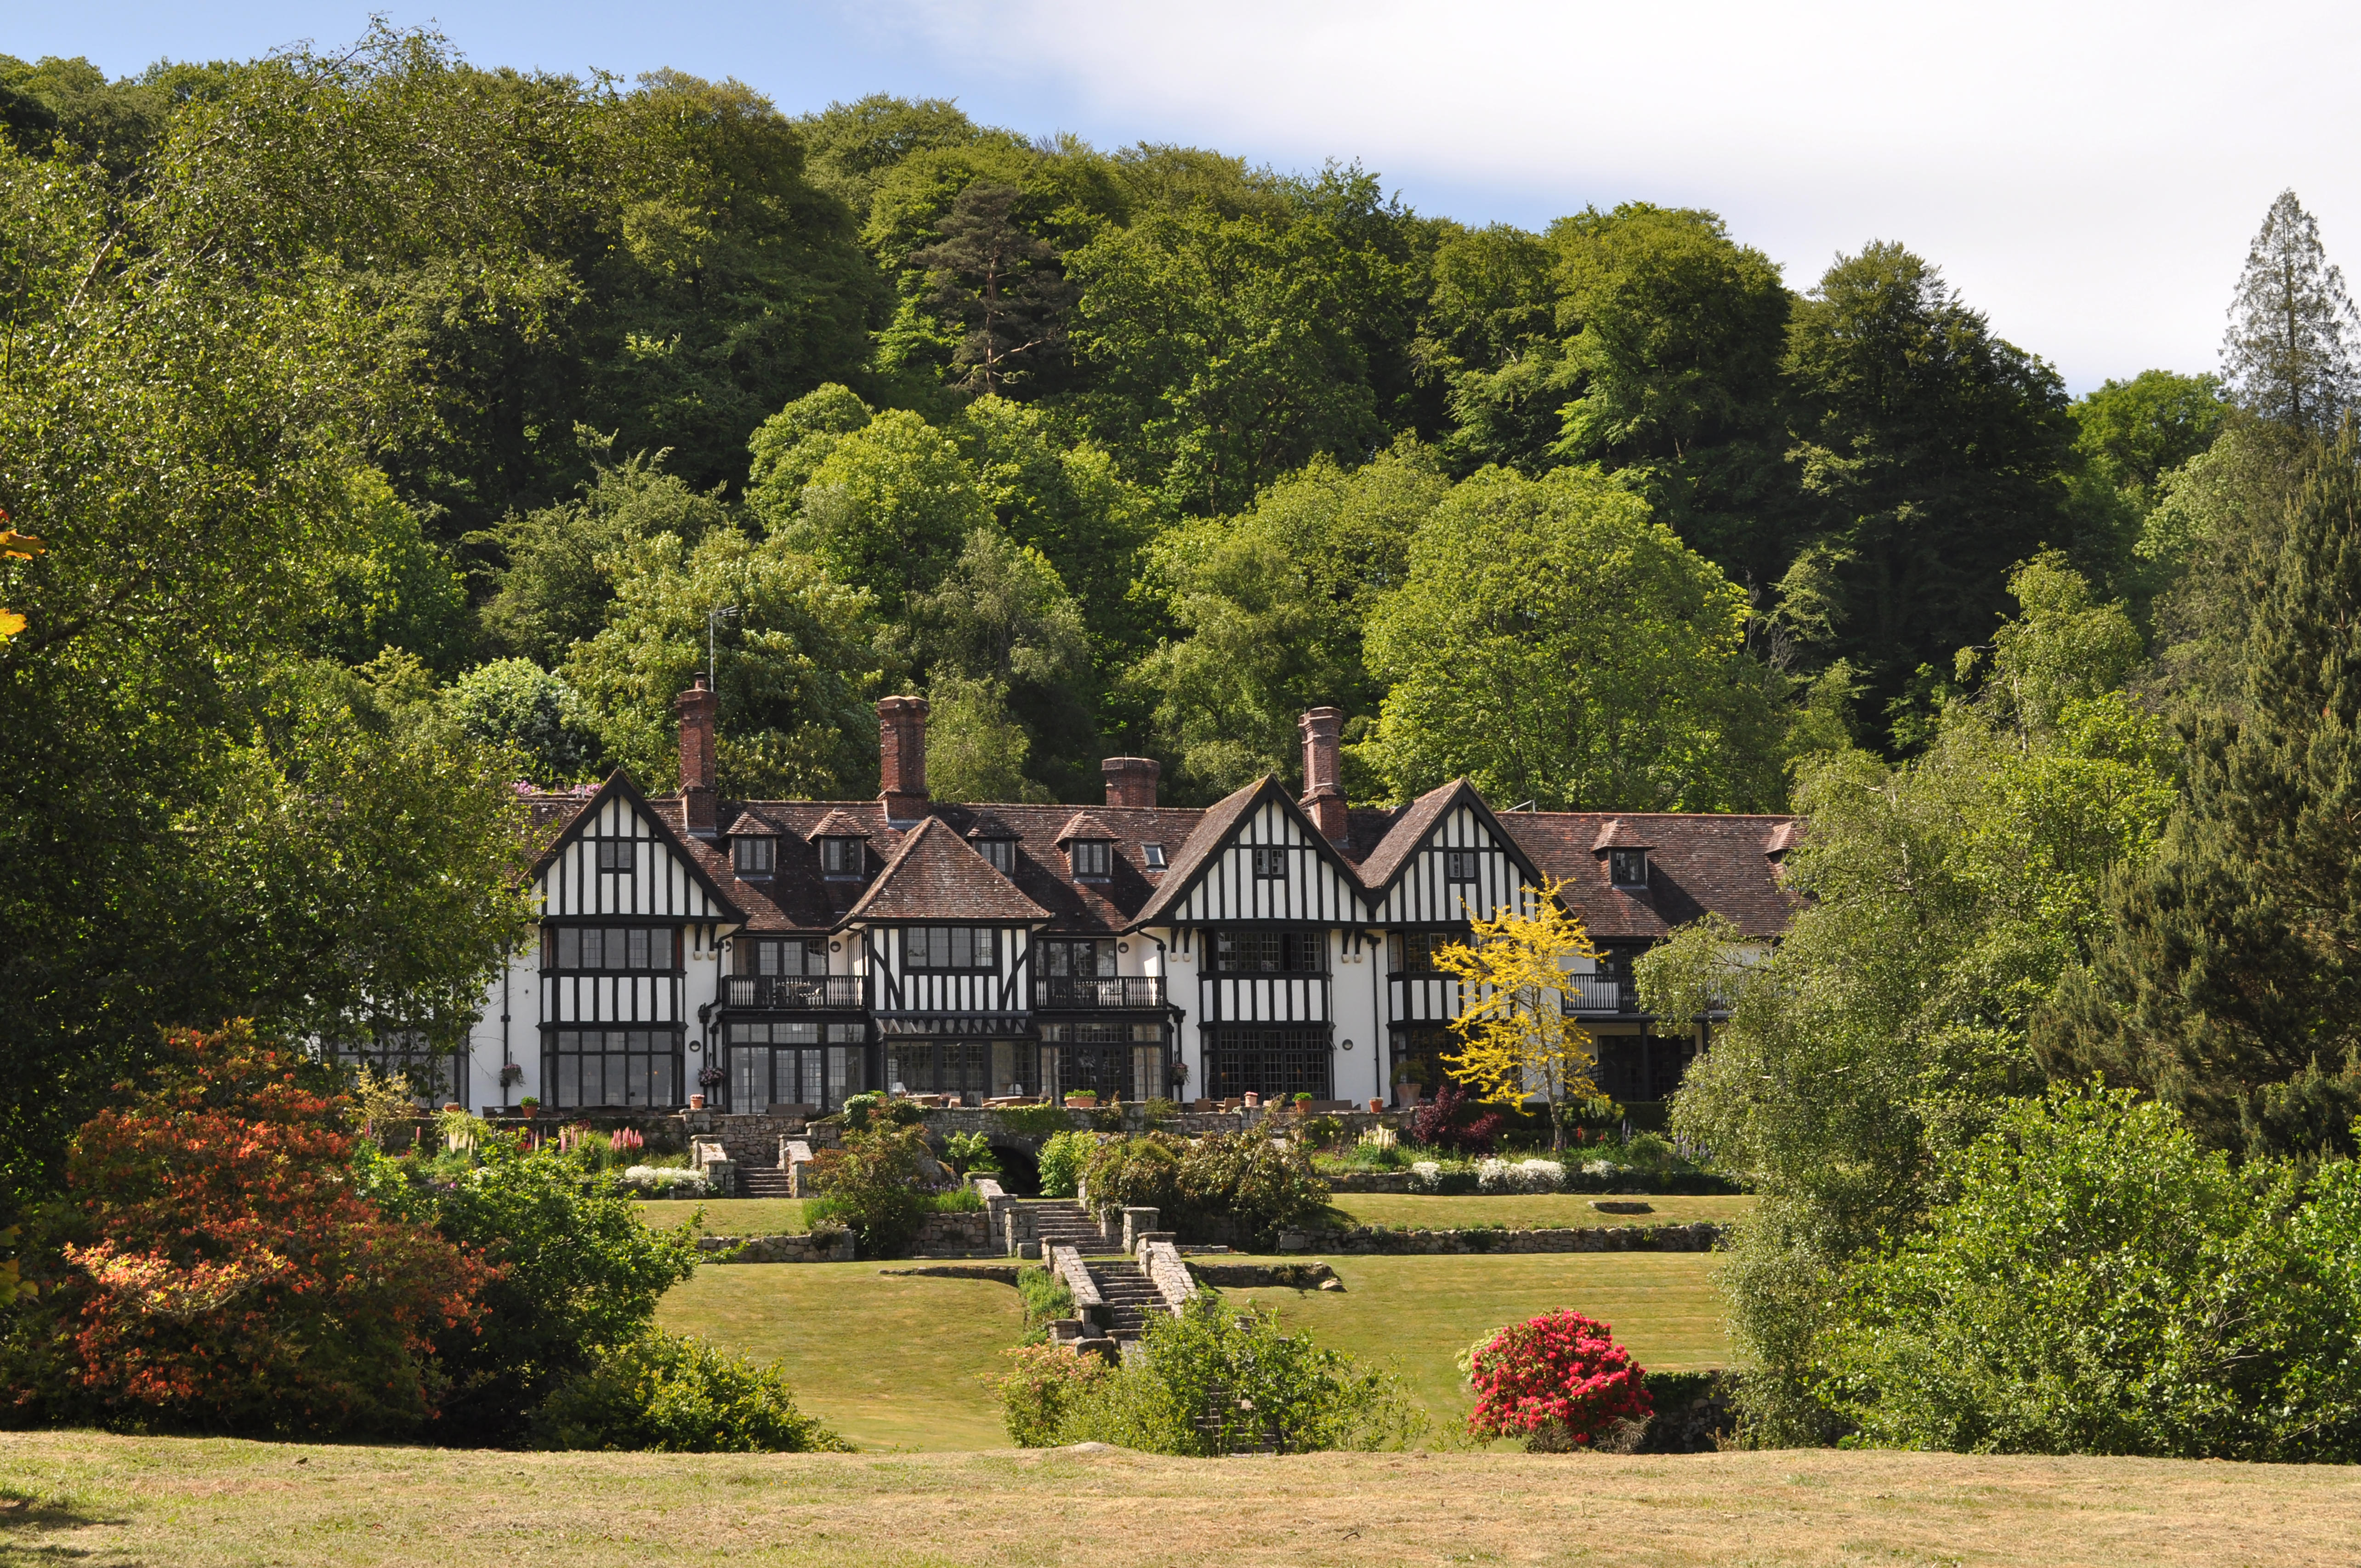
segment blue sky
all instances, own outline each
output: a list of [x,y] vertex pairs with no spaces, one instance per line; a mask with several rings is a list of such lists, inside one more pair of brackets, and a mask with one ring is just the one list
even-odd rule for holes
[[504,3],[162,5],[154,0],[0,0],[0,52],[82,55],[122,74],[159,58],[246,57],[305,38],[325,46],[359,36],[373,7],[399,25],[435,25],[478,63],[633,73],[659,66],[747,81],[791,113],[874,90],[955,98],[980,121],[1116,146],[1142,139],[1205,145],[1290,170],[1358,159],[1423,213],[1538,226],[1561,213],[1635,198],[1712,207],[1806,288],[1834,256],[1872,238],[1900,239],[1933,260],[2004,335],[2055,363],[2076,390],[2149,367],[2213,368],[2233,281],[2266,205],[2290,184],[2319,218],[2332,255],[2361,267],[2361,7],[2308,4],[2094,5],[2051,3],[1532,4],[1529,2],[1130,5],[1049,0],[986,5],[913,0],[763,5]]

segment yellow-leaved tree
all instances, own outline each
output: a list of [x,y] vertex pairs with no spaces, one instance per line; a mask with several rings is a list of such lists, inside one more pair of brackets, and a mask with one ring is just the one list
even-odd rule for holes
[[1538,1093],[1549,1102],[1554,1152],[1564,1148],[1565,1106],[1595,1095],[1593,1038],[1567,1010],[1565,959],[1600,957],[1582,923],[1559,898],[1565,882],[1546,878],[1538,893],[1529,886],[1491,917],[1473,922],[1469,941],[1440,949],[1433,961],[1460,982],[1461,1012],[1450,1025],[1463,1045],[1460,1054],[1442,1058],[1461,1080],[1477,1087],[1486,1100],[1515,1105]]

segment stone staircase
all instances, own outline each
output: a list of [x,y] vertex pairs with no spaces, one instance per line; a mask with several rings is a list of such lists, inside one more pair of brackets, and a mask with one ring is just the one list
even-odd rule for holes
[[1042,1203],[1033,1207],[1044,1259],[1052,1247],[1069,1247],[1086,1256],[1121,1255],[1119,1241],[1103,1235],[1095,1220],[1086,1212],[1080,1203],[1071,1200]]
[[1086,1258],[1084,1266],[1105,1304],[1105,1335],[1120,1343],[1142,1339],[1149,1313],[1166,1310],[1160,1294],[1133,1259],[1119,1255],[1103,1262]]
[[786,1198],[792,1196],[790,1171],[773,1168],[741,1166],[736,1173],[739,1189],[737,1195],[751,1198]]

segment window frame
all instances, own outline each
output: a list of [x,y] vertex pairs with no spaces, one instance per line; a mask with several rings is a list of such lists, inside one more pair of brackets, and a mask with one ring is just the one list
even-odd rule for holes
[[1168,869],[1168,860],[1164,844],[1160,841],[1143,843],[1142,850],[1146,869],[1152,871],[1160,871]]
[[1283,845],[1251,845],[1250,865],[1254,878],[1258,881],[1286,881],[1289,861],[1288,847]]
[[[1331,973],[1329,927],[1292,925],[1281,927],[1217,927],[1208,933],[1206,944],[1207,972],[1225,976],[1326,976]],[[1224,962],[1224,945],[1260,947],[1265,941],[1276,941],[1279,967],[1246,967]],[[1309,967],[1286,967],[1290,940],[1298,945],[1298,957],[1309,956],[1312,961]]]
[[1076,879],[1095,881],[1111,879],[1114,868],[1114,840],[1099,839],[1077,839],[1069,842],[1068,850],[1070,870]]
[[[1388,973],[1401,978],[1452,977],[1450,972],[1433,966],[1433,949],[1444,946],[1465,945],[1470,941],[1471,932],[1466,927],[1403,927],[1387,931]],[[1408,967],[1412,961],[1422,960],[1424,967]]]
[[860,880],[866,872],[865,840],[855,835],[824,835],[819,841],[822,877],[829,880]]
[[[1650,852],[1644,848],[1610,848],[1608,851],[1609,884],[1616,887],[1647,887],[1651,882]],[[1638,874],[1635,878],[1623,875],[1626,866],[1636,866]]]
[[1002,875],[1012,879],[1015,874],[1018,839],[1010,837],[994,836],[977,839],[972,841],[978,853]]
[[637,868],[636,846],[642,841],[639,839],[602,836],[590,839],[597,847],[594,857],[597,872],[603,875],[635,876]]
[[[997,973],[1000,962],[1000,928],[990,926],[959,925],[913,925],[897,927],[901,973],[958,974]],[[913,939],[922,933],[944,932],[945,963],[933,961],[933,938],[926,938],[924,961],[914,958]],[[956,960],[960,937],[963,935],[969,938],[970,961],[962,963]],[[983,958],[976,960],[977,937],[982,937]]]
[[[685,929],[678,924],[643,921],[612,922],[593,919],[544,922],[542,928],[541,973],[548,975],[678,975],[684,973]],[[620,965],[605,962],[609,934],[622,933],[625,961]],[[586,949],[592,945],[584,938],[595,933],[601,961],[594,965],[582,961]],[[656,961],[657,935],[661,933],[669,938],[669,962]],[[645,938],[639,945],[645,955],[645,962],[631,963],[634,938]]]
[[1481,874],[1481,850],[1466,847],[1446,847],[1442,851],[1444,861],[1444,876],[1446,883],[1465,883],[1479,882]]
[[733,838],[731,846],[732,873],[742,876],[754,875],[768,876],[775,873],[777,860],[777,839],[774,836],[757,834]]

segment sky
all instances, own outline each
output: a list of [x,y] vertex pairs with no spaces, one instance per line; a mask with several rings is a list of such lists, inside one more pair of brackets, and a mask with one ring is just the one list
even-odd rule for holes
[[2291,186],[2317,218],[2331,257],[2361,264],[2361,6],[2312,4],[1830,3],[1355,3],[874,0],[755,5],[508,0],[483,4],[0,0],[0,53],[83,56],[118,75],[159,59],[245,58],[304,39],[327,47],[359,37],[373,9],[397,26],[434,26],[476,63],[631,75],[660,66],[748,82],[792,114],[875,91],[954,98],[974,119],[1037,135],[1071,133],[1107,148],[1145,140],[1206,146],[1287,170],[1357,160],[1416,211],[1466,222],[1541,226],[1558,214],[1633,200],[1711,208],[1806,289],[1834,258],[1873,239],[1899,240],[1930,259],[2004,337],[2052,362],[2077,393],[2148,367],[2214,369],[2229,298],[2248,245],[2275,193]]

